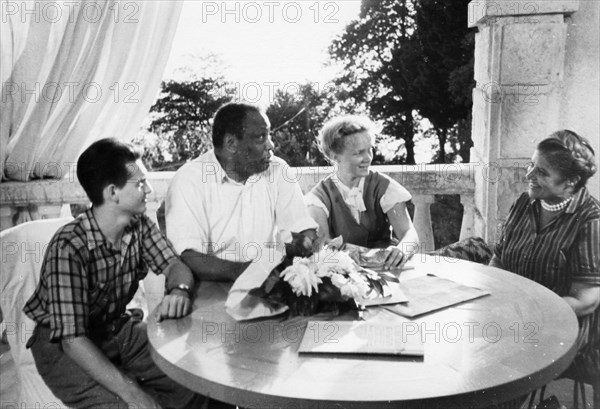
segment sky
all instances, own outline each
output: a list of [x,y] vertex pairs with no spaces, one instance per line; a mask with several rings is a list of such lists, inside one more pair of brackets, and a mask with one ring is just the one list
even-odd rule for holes
[[[321,89],[327,86],[341,67],[337,66],[325,66],[329,61],[327,50],[333,39],[342,33],[349,22],[358,18],[361,0],[353,0],[243,1],[226,0],[216,1],[185,0],[176,34],[163,79],[187,80],[192,74],[211,77],[222,76],[235,86],[236,98],[268,106],[276,89],[294,92],[297,84],[311,82]],[[427,140],[418,142],[415,151],[418,161],[429,161],[432,152],[431,141]],[[393,155],[401,141],[397,140],[389,144],[384,154]]]
[[[294,84],[310,81],[322,87],[330,81],[339,67],[324,67],[328,59],[327,49],[332,40],[343,31],[347,23],[359,16],[360,0],[332,1],[321,0],[277,1],[211,1],[185,0],[165,74],[165,79],[185,79],[190,71],[182,71],[181,67],[191,67],[200,75],[223,75],[225,79],[235,84],[237,91],[246,100],[266,103],[275,88],[293,90]],[[206,59],[211,54],[213,59]]]

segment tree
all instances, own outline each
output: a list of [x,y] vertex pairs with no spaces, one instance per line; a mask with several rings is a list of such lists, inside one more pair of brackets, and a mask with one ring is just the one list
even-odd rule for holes
[[[450,136],[460,141],[460,155],[467,161],[471,135],[464,135],[464,123],[468,120],[471,106],[470,93],[473,87],[473,35],[467,28],[467,10],[468,0],[362,0],[360,19],[350,24],[341,38],[335,40],[330,49],[333,58],[343,62],[347,71],[338,81],[347,84],[355,98],[366,103],[374,117],[383,120],[386,126],[385,131],[405,140],[407,153],[406,163],[414,163],[413,136],[416,128],[411,111],[415,110],[433,124],[439,141],[438,161],[446,161],[444,146]],[[454,136],[460,130],[462,135]]]
[[[205,152],[212,147],[211,138],[211,119],[218,108],[223,104],[232,100],[235,94],[235,89],[222,80],[208,78],[196,81],[171,81],[162,84],[160,96],[151,108],[146,132],[139,134],[135,141],[144,145],[144,161],[150,170],[175,170],[189,160]],[[284,159],[292,166],[305,166],[328,165],[327,161],[317,147],[316,138],[325,120],[331,116],[344,112],[361,113],[360,109],[355,108],[349,100],[332,88],[320,90],[313,84],[309,83],[299,86],[295,93],[277,91],[271,104],[267,110],[272,126],[272,135],[275,146],[274,153]]]
[[147,134],[140,136],[137,140],[145,145],[144,159],[151,170],[175,170],[187,161],[207,151],[212,146],[210,126],[210,121],[217,109],[223,104],[232,100],[234,93],[233,89],[222,79],[205,78],[197,81],[170,81],[161,83],[161,95],[150,109],[151,115]]
[[326,161],[316,145],[316,137],[323,122],[323,115],[320,109],[321,103],[321,97],[309,84],[301,86],[300,94],[285,93],[279,90],[275,93],[273,101],[267,110],[267,115],[272,123],[272,138],[275,146],[274,154],[282,158],[292,166],[326,165]]
[[311,82],[299,86],[296,93],[277,91],[271,104],[266,111],[272,125],[272,136],[275,146],[274,153],[285,160],[292,166],[323,166],[329,164],[319,149],[317,143],[317,136],[325,121],[331,117],[347,112],[358,113],[362,111],[360,107],[356,107],[347,99],[336,90],[329,88],[318,90]]
[[[445,146],[449,137],[459,131],[459,122],[468,118],[471,110],[471,93],[474,86],[473,73],[474,49],[474,34],[468,30],[468,0],[421,0],[416,3],[415,21],[416,25],[415,34],[411,40],[415,42],[417,51],[420,56],[417,60],[416,69],[410,72],[414,88],[411,97],[420,113],[434,125],[440,144],[438,162],[445,162]],[[398,62],[402,63],[401,50],[396,50],[396,54],[400,54]],[[466,154],[463,148],[462,155]]]
[[363,0],[359,18],[348,25],[344,34],[333,42],[330,48],[330,53],[333,59],[343,63],[345,71],[336,81],[338,85],[345,88],[349,96],[366,104],[374,120],[383,120],[385,133],[401,138],[405,141],[406,155],[406,163],[415,163],[413,138],[414,125],[412,112],[415,108],[412,102],[404,96],[399,77],[390,74],[390,65],[392,61],[392,51],[399,49],[411,38],[415,27],[413,1],[371,0]]

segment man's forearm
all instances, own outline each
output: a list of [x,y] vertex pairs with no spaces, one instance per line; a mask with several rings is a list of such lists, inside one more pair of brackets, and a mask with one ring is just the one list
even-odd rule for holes
[[193,289],[195,285],[195,280],[193,274],[190,270],[188,266],[184,263],[181,260],[177,259],[170,264],[164,272],[166,276],[166,288],[168,289],[177,287],[179,284],[183,284]]
[[193,250],[186,250],[181,255],[182,261],[193,271],[196,280],[217,281],[234,281],[247,267],[252,262],[238,262],[221,259],[215,256],[197,252]]

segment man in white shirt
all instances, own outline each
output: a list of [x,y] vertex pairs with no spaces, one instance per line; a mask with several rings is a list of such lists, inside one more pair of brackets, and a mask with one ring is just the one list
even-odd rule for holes
[[294,170],[285,161],[272,155],[273,145],[270,135],[270,123],[266,115],[259,107],[245,103],[230,103],[220,107],[213,120],[213,149],[179,168],[171,183],[166,198],[166,219],[167,235],[184,261],[200,279],[234,281],[254,259],[274,255],[268,250],[286,243],[286,250],[302,256],[309,251],[316,236],[316,224],[308,214]]

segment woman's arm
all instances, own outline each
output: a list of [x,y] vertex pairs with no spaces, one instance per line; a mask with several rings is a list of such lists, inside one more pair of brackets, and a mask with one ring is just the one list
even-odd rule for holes
[[502,269],[504,269],[504,266],[501,261],[499,257],[494,254],[492,258],[489,263],[489,266],[496,267]]
[[324,210],[316,206],[308,206],[308,211],[310,215],[315,221],[318,225],[317,239],[313,241],[313,248],[317,249],[331,240],[327,216]]
[[399,250],[400,254],[392,248],[387,248],[391,251],[386,261],[385,268],[396,267],[407,260],[415,253],[419,250],[420,244],[417,232],[411,220],[405,203],[401,202],[394,205],[387,213],[388,218],[395,234],[399,239],[399,244],[395,248]]
[[600,286],[596,286],[588,284],[576,282],[572,284],[568,295],[562,298],[574,309],[576,316],[582,316],[587,315],[595,311],[600,304]]
[[597,309],[600,303],[600,285],[596,283],[592,284],[584,282],[592,277],[598,278],[600,269],[598,254],[600,231],[600,219],[593,218],[582,225],[577,238],[577,258],[580,264],[574,267],[579,269],[575,271],[569,294],[563,298],[573,309],[577,316],[583,316],[591,313]]

